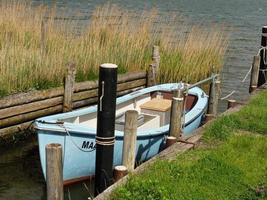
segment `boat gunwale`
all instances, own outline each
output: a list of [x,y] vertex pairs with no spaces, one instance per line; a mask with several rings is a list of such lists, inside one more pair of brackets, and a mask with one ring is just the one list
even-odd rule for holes
[[[65,129],[67,129],[70,135],[78,135],[90,137],[91,136],[95,139],[96,128],[91,128],[87,126],[81,124],[77,124],[66,122],[64,122],[64,128],[62,123],[60,124],[52,120],[59,119],[65,119],[79,116],[95,112],[97,112],[97,105],[96,105],[78,110],[66,113],[62,113],[45,117],[40,118],[35,121],[34,126],[35,130],[50,131],[57,133],[59,132],[67,134]],[[201,95],[205,92],[203,90],[197,87],[189,89],[189,94],[197,96],[198,100],[192,108],[187,114],[186,112],[185,120],[185,127],[194,122],[198,118],[203,115],[206,109],[208,100],[206,94],[203,98]],[[178,88],[178,83],[169,83],[167,84],[157,85],[139,90],[121,97],[117,98],[117,105],[125,102],[139,97],[146,94],[156,91],[172,91]],[[143,131],[138,131],[137,138],[149,138],[166,134],[169,128],[169,124],[148,131],[147,130]],[[115,130],[115,138],[123,138],[123,131],[119,131]],[[200,103],[201,99],[206,100],[205,105],[201,110],[196,106]],[[190,120],[186,120],[189,113],[194,116]],[[46,134],[52,134],[51,133]]]

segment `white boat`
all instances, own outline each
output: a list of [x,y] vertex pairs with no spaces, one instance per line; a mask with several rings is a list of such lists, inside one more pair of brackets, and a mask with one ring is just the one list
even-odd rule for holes
[[[97,106],[90,107],[66,113],[59,114],[41,118],[36,120],[34,126],[38,134],[39,150],[42,169],[45,177],[46,169],[45,146],[51,143],[58,143],[62,145],[63,153],[63,174],[64,184],[67,184],[87,179],[95,174],[95,149],[96,145],[95,141],[97,120]],[[115,135],[114,154],[114,158],[113,162],[114,166],[122,164],[122,156],[124,121],[124,115],[127,110],[137,110],[139,114],[138,123],[136,149],[136,162],[142,162],[152,157],[161,151],[165,143],[165,139],[168,134],[169,127],[172,92],[180,85],[176,83],[170,83],[155,86],[139,90],[121,97],[117,98],[116,105]],[[199,87],[189,89],[186,101],[186,113],[184,119],[183,135],[188,136],[194,130],[198,128],[201,123],[202,118],[205,113],[208,102],[208,97]]]

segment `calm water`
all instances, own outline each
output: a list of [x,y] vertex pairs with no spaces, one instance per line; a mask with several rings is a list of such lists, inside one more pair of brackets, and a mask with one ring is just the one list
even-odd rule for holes
[[[55,2],[62,16],[62,12],[68,18],[75,19],[78,27],[87,22],[87,21],[95,7],[110,2],[119,5],[128,9],[140,10],[144,10],[156,7],[161,13],[170,12],[175,12],[180,14],[186,18],[189,24],[199,24],[203,25],[213,23],[218,23],[223,24],[230,36],[230,43],[225,61],[225,65],[223,69],[222,76],[223,87],[222,88],[222,97],[228,94],[233,90],[238,90],[232,97],[238,100],[243,100],[247,98],[248,92],[248,78],[244,83],[240,83],[251,66],[253,56],[256,54],[260,45],[260,37],[261,27],[267,24],[267,0],[168,0],[152,0],[148,1],[140,0],[120,0],[107,1],[103,0],[94,1],[86,0],[60,0],[54,1],[42,0],[34,0],[34,5],[46,4],[52,7]],[[29,199],[45,199],[45,194],[44,181],[42,176],[36,142],[36,138],[32,138],[22,144],[18,144],[10,149],[2,150],[0,156],[0,199],[7,199],[11,200],[16,199],[24,200]],[[86,199],[89,195],[90,183],[84,183],[87,185],[82,184],[69,188],[65,188],[65,193],[66,199],[73,199],[77,200],[82,199]],[[223,109],[224,105],[223,103],[220,108]]]

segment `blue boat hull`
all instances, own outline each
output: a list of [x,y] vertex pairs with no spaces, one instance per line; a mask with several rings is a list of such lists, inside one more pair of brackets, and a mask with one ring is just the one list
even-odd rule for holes
[[[78,130],[71,128],[71,125],[67,126],[67,125],[62,129],[52,128],[56,125],[44,125],[39,122],[42,121],[49,121],[46,119],[42,119],[36,122],[35,127],[38,134],[39,150],[42,168],[45,177],[46,174],[46,169],[45,146],[51,143],[58,143],[62,145],[63,153],[63,179],[65,183],[83,179],[94,175],[95,171],[95,136],[96,134],[95,129],[86,131],[82,129]],[[165,139],[168,134],[169,128],[169,124],[153,130],[144,132],[137,132],[136,153],[136,163],[145,161],[159,153],[163,148],[165,143]],[[192,117],[188,120],[186,119],[184,130],[183,129],[184,136],[188,136],[196,129],[200,126],[207,104],[207,100],[206,98],[200,110]],[[123,134],[119,131],[115,131],[114,159],[113,164],[114,166],[122,164]],[[61,114],[56,117],[60,116],[65,114]]]

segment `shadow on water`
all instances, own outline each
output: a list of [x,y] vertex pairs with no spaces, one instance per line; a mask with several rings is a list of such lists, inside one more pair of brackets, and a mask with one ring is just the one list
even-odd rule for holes
[[[26,141],[18,143],[2,149],[0,149],[1,154],[0,155],[0,200],[4,200],[8,199],[11,200],[15,199],[26,200],[42,200],[46,199],[46,187],[41,168],[37,141],[36,137],[30,137]],[[89,181],[80,183],[70,186],[64,188],[64,192],[65,200],[69,200],[70,199],[74,200],[87,199],[92,196],[94,186],[92,180],[90,183]]]

